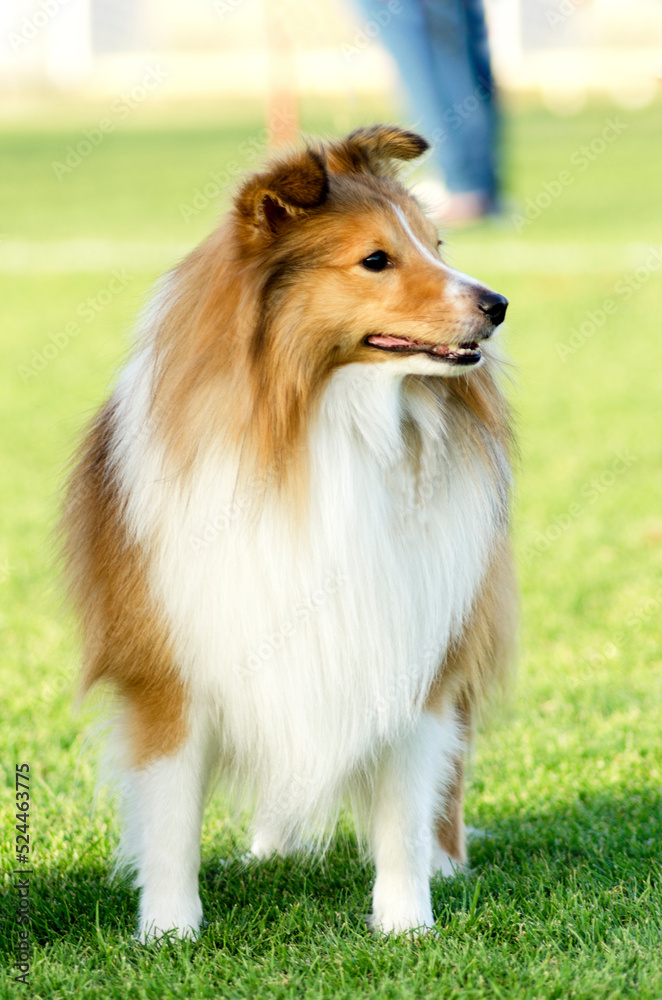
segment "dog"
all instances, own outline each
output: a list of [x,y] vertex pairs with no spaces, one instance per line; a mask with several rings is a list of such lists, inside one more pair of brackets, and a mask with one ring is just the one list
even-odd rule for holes
[[142,320],[135,348],[82,444],[69,484],[63,517],[67,574],[85,640],[84,690],[105,681],[117,692],[122,706],[113,752],[125,792],[121,856],[134,866],[140,894],[138,935],[144,942],[170,932],[195,937],[203,920],[198,884],[203,806],[212,774],[223,779],[255,811],[251,854],[258,859],[294,851],[304,843],[325,848],[341,806],[349,804],[376,866],[370,923],[384,933],[420,933],[433,925],[430,880],[435,872],[451,876],[466,863],[463,797],[465,763],[478,713],[492,684],[506,675],[513,645],[516,597],[508,537],[511,435],[507,405],[498,383],[500,356],[490,339],[505,319],[507,299],[444,263],[436,229],[398,178],[403,165],[429,148],[425,138],[394,126],[378,125],[276,158],[244,181],[218,229],[162,280]]

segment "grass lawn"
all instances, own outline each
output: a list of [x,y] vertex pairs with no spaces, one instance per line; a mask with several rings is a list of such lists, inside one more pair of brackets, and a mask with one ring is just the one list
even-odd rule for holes
[[[342,828],[323,862],[280,860],[249,868],[218,860],[246,849],[246,829],[214,798],[208,809],[203,837],[202,898],[209,924],[199,942],[144,949],[132,941],[136,899],[129,885],[108,881],[117,829],[113,805],[103,793],[93,809],[96,752],[83,738],[89,713],[72,714],[78,652],[72,626],[59,601],[51,538],[63,469],[81,425],[97,406],[126,347],[133,317],[158,274],[209,230],[239,166],[255,162],[262,137],[257,108],[221,119],[210,109],[139,110],[60,180],[52,169],[104,114],[104,108],[68,109],[5,123],[0,129],[0,299],[2,303],[0,581],[2,600],[3,753],[6,769],[1,842],[5,860],[2,996],[157,998],[439,997],[445,999],[662,998],[662,793],[660,615],[662,604],[662,338],[659,333],[662,265],[659,153],[662,104],[624,112],[600,105],[565,120],[525,104],[510,113],[507,170],[513,206],[504,219],[451,236],[449,252],[453,264],[482,278],[510,298],[508,345],[518,371],[511,391],[523,447],[514,514],[522,593],[521,654],[516,694],[478,744],[467,808],[468,821],[489,833],[471,848],[472,876],[433,884],[438,933],[415,941],[373,938],[364,927],[373,872],[361,860],[350,825]],[[29,987],[13,984],[19,937],[16,926],[14,764],[30,764],[32,861],[32,955]],[[328,131],[387,113],[383,108],[342,112],[306,110],[306,128]]]

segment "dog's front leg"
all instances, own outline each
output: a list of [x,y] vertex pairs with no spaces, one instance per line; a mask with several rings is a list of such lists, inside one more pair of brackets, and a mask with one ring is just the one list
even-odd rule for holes
[[407,736],[388,750],[380,766],[374,793],[373,814],[373,841],[376,870],[371,925],[380,931],[400,933],[430,928],[434,922],[431,903],[430,882],[433,848],[433,828],[440,795],[452,767],[452,754],[457,752],[458,739],[457,726],[454,720],[441,721],[430,713],[424,713]]
[[157,759],[145,767],[131,771],[128,777],[128,796],[123,853],[135,864],[140,895],[138,937],[145,942],[172,930],[181,938],[197,935],[202,919],[202,909],[198,887],[201,827],[204,800],[210,771],[211,757],[209,741],[199,732],[189,734],[185,743],[173,754]]

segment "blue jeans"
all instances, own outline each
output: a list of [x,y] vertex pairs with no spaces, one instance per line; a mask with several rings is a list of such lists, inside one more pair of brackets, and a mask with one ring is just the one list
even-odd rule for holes
[[498,117],[482,0],[393,0],[388,4],[380,0],[355,0],[365,20],[380,26],[377,38],[394,56],[407,91],[415,124],[434,147],[434,161],[451,192],[481,192],[493,201],[498,193],[497,165]]

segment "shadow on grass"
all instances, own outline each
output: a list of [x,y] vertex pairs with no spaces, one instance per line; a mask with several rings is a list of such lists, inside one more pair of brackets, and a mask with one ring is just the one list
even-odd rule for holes
[[[471,874],[450,880],[433,880],[434,909],[442,926],[476,908],[479,894],[481,908],[500,905],[507,899],[516,903],[522,914],[540,917],[542,900],[575,893],[580,906],[598,893],[617,894],[625,887],[631,903],[652,884],[660,882],[659,844],[662,839],[662,793],[654,787],[581,797],[571,804],[557,804],[534,814],[495,814],[485,837],[472,842],[470,852]],[[201,873],[201,891],[208,927],[201,941],[210,935],[221,946],[240,947],[249,939],[252,946],[278,924],[280,935],[300,939],[329,927],[365,932],[364,916],[369,910],[373,870],[363,859],[353,834],[338,834],[323,859],[302,855],[247,864],[238,858],[222,861],[223,842],[218,844],[219,856],[205,859]],[[31,877],[32,941],[35,948],[46,948],[58,939],[82,947],[116,935],[130,939],[135,928],[136,896],[129,878],[110,880],[110,859],[88,857],[87,863],[64,871],[41,868]],[[17,935],[10,918],[0,938],[0,952],[15,956]],[[11,887],[3,908],[9,916],[16,908]]]

